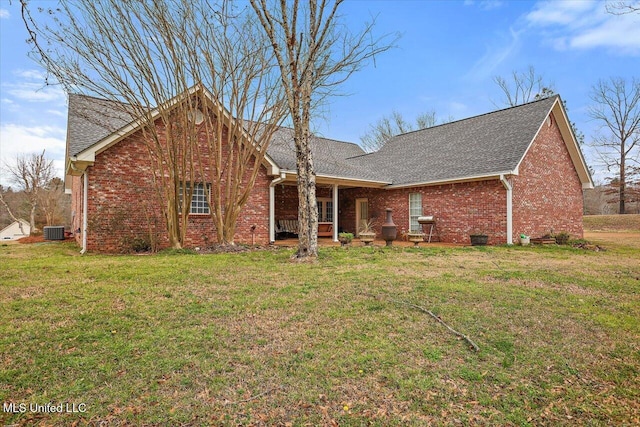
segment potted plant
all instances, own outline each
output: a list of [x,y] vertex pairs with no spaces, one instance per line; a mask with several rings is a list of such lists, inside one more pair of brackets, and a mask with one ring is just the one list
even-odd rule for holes
[[470,235],[470,239],[472,247],[473,246],[482,246],[487,245],[488,241],[488,237],[489,236],[484,233],[480,232],[477,232]]
[[420,242],[424,241],[425,233],[418,231],[410,231],[407,235],[408,241],[413,242],[415,247],[418,247]]
[[342,246],[346,246],[344,245],[350,244],[354,237],[353,233],[343,232],[342,232],[338,234],[338,240],[340,241],[341,245]]
[[376,234],[373,228],[373,220],[369,219],[361,222],[361,227],[358,238],[366,245],[369,245],[375,240]]

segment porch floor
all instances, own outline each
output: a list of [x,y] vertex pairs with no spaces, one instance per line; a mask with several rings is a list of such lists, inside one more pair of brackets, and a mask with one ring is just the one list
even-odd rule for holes
[[[460,244],[436,242],[429,243],[425,242],[420,242],[419,247],[454,247],[467,246],[469,245]],[[274,241],[276,246],[285,247],[296,247],[298,244],[298,238],[288,238],[286,239],[278,240]],[[340,242],[334,242],[331,238],[323,237],[318,237],[318,245],[322,247],[341,246]],[[398,240],[393,241],[393,246],[404,247],[410,247],[415,246],[413,242]],[[355,237],[351,244],[351,245],[356,247],[360,246],[364,248],[365,244]],[[381,247],[386,245],[385,241],[381,239],[376,239],[372,244],[374,246]]]

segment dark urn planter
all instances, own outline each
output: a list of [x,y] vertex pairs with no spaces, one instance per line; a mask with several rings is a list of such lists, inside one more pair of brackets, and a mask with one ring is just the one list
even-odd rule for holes
[[482,246],[487,245],[488,241],[488,237],[489,236],[480,234],[481,235],[475,234],[477,235],[470,235],[471,245],[474,246]]
[[397,228],[392,219],[392,209],[387,207],[386,212],[386,221],[382,225],[382,237],[385,241],[387,246],[391,246],[393,241],[397,236]]

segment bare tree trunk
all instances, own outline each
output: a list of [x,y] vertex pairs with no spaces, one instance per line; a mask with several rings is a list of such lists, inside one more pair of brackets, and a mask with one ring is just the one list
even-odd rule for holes
[[625,192],[626,188],[625,156],[624,143],[622,143],[621,146],[619,181],[619,214],[625,214],[625,204],[626,196]]
[[318,254],[317,239],[318,215],[315,194],[316,181],[311,143],[310,123],[312,107],[330,93],[334,87],[343,82],[367,60],[376,54],[389,49],[389,45],[378,47],[379,40],[371,40],[372,24],[367,24],[362,32],[353,34],[344,28],[336,29],[337,10],[343,0],[326,1],[322,0],[268,2],[264,0],[250,0],[251,5],[268,37],[280,70],[281,82],[286,94],[289,112],[293,123],[295,140],[299,204],[298,209],[299,231],[298,259],[314,259]]
[[311,135],[308,127],[302,126],[299,133],[295,132],[294,140],[296,148],[296,163],[298,172],[297,181],[297,185],[299,204],[298,208],[299,234],[299,242],[296,256],[300,259],[311,257],[316,257],[318,253],[318,242],[317,238],[318,220],[318,215],[316,193],[316,179],[310,143]]

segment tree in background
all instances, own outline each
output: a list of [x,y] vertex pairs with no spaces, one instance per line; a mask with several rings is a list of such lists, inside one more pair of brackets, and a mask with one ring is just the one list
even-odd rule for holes
[[[394,136],[413,131],[420,130],[435,126],[438,122],[435,111],[423,113],[417,116],[415,120],[415,124],[405,120],[401,113],[394,110],[390,116],[384,116],[374,123],[370,125],[368,131],[360,137],[361,141],[361,145],[366,152],[373,152],[379,150],[384,144]],[[454,119],[450,118],[445,121],[440,122],[445,123]]]
[[615,179],[618,197],[619,213],[623,215],[626,211],[625,203],[632,201],[633,193],[626,192],[629,184],[634,182],[632,174],[640,164],[640,81],[635,78],[629,83],[622,78],[611,78],[607,80],[600,80],[592,89],[590,97],[594,103],[589,110],[590,116],[601,124],[598,134],[594,136],[592,144],[599,155],[601,161],[607,170],[616,174]]
[[70,198],[66,197],[65,198],[64,181],[58,177],[53,177],[40,192],[40,201],[39,206],[45,218],[45,222],[48,227],[65,221],[64,216],[69,207]]
[[542,75],[537,74],[533,66],[529,66],[527,70],[522,72],[514,70],[509,78],[498,76],[493,76],[493,81],[500,89],[504,96],[503,105],[512,107],[536,100],[552,96],[556,93],[552,85],[545,82]]
[[[29,220],[32,234],[37,231],[35,220],[37,211],[42,195],[46,190],[47,186],[54,176],[53,161],[45,158],[45,151],[39,154],[34,153],[27,155],[25,154],[17,156],[15,164],[9,164],[5,165],[9,173],[10,180],[15,183],[25,196],[29,209]],[[8,204],[5,203],[3,198],[3,204],[15,221],[15,216],[10,212]]]
[[640,2],[636,1],[621,1],[607,2],[606,7],[607,12],[616,15],[621,15],[633,13],[640,13]]
[[[203,170],[208,169],[212,174],[210,209],[219,243],[233,243],[237,216],[248,197],[271,139],[286,110],[278,76],[273,73],[271,48],[261,29],[254,25],[248,14],[236,13],[228,0],[212,3],[206,0],[148,0],[132,2],[117,0],[62,0],[53,8],[44,10],[36,17],[26,0],[21,0],[24,21],[33,44],[33,57],[70,93],[79,93],[109,100],[111,108],[119,108],[120,121],[135,121],[140,126],[147,149],[152,181],[171,247],[182,248],[188,225],[188,214],[195,186],[190,183],[204,184]],[[97,123],[112,133],[116,130],[108,119]],[[86,118],[94,120],[105,113],[88,113]],[[229,148],[225,146],[223,135],[227,131]],[[209,100],[206,93],[213,94],[214,101]],[[204,158],[211,161],[204,166]]]
[[[530,66],[526,71],[520,72],[513,70],[510,79],[495,75],[493,79],[505,96],[504,105],[511,107],[546,98],[556,95],[553,85],[545,82],[543,76],[536,74],[534,66]],[[574,122],[570,122],[570,126],[579,145],[583,145],[585,141],[584,133],[579,130]],[[568,111],[566,100],[562,100],[565,110]]]
[[302,260],[316,258],[318,252],[317,235],[318,217],[316,197],[316,180],[311,143],[310,122],[313,108],[333,91],[336,86],[343,82],[376,54],[389,49],[390,45],[380,45],[380,40],[371,39],[373,24],[369,24],[361,31],[355,34],[344,24],[340,22],[337,12],[342,0],[336,0],[330,5],[324,0],[266,2],[268,0],[250,0],[251,5],[271,43],[280,70],[281,82],[286,95],[289,114],[293,124],[296,156],[298,198],[299,244],[295,257]]

